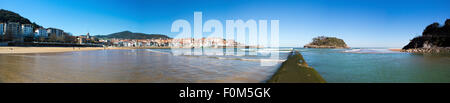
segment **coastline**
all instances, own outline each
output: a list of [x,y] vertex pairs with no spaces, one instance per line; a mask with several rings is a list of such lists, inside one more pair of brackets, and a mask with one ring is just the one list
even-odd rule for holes
[[419,48],[403,49],[401,50],[402,52],[415,53],[432,54],[450,54],[450,47],[433,47],[431,48]]
[[101,50],[105,50],[124,49],[166,49],[169,47],[0,47],[0,54],[19,54],[38,53],[51,53],[66,52],[85,51]]

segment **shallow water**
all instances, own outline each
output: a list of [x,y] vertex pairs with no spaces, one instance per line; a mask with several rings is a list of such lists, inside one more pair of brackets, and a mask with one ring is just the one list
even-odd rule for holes
[[[231,50],[215,49],[205,49],[201,50],[183,49],[141,49],[139,50],[106,50],[77,52],[55,53],[29,54],[0,55],[0,82],[107,82],[153,82],[151,83],[174,82],[264,82],[269,79],[278,68],[280,63],[285,60],[289,49],[277,51],[273,51],[269,49],[265,50],[230,49]],[[297,48],[303,55],[308,64],[317,70],[327,82],[364,82],[420,82],[450,82],[450,57],[446,56],[428,56],[389,51],[385,49],[311,49]],[[271,66],[261,66],[261,60],[276,64]],[[270,58],[271,54],[279,54],[278,59]]]
[[[263,82],[268,79],[276,70],[279,65],[269,66],[260,66],[260,62],[227,59],[221,60],[204,56],[174,56],[169,53],[161,52],[157,52],[142,49],[140,50],[105,50],[77,52],[33,54],[0,55],[0,82],[157,82],[245,82]],[[164,49],[159,50],[164,52]]]
[[[426,82],[450,82],[450,56],[427,56],[407,53],[388,51],[385,49],[297,49],[301,51],[308,64],[316,69],[327,82],[360,82],[364,83],[371,82],[387,82],[404,83],[417,82],[421,83]],[[353,51],[355,52],[348,52]]]

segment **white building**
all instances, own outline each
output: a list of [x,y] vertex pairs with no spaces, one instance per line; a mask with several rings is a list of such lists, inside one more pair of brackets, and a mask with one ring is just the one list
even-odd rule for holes
[[33,36],[33,26],[30,24],[22,24],[21,27],[21,32],[23,35],[24,36]]
[[5,25],[4,27],[5,24],[4,23],[0,23],[0,36],[4,35],[4,29]]
[[47,30],[44,28],[38,28],[40,29],[36,29],[35,32],[35,36],[47,38],[48,36]]

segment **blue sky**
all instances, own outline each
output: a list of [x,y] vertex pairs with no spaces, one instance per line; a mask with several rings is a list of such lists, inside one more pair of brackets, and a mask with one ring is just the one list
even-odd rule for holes
[[45,27],[51,27],[60,28],[75,35],[83,35],[89,32],[95,35],[101,35],[128,30],[135,32],[158,34],[164,34],[174,37],[177,33],[170,33],[172,22],[178,19],[184,19],[190,21],[192,27],[193,19],[193,13],[196,11],[203,11],[203,21],[211,19],[221,20],[224,25],[226,20],[232,20],[241,19],[245,21],[249,19],[260,20],[280,20],[280,42],[281,46],[302,46],[307,43],[314,37],[323,35],[326,36],[332,36],[344,39],[347,44],[352,47],[401,47],[405,45],[414,37],[420,35],[424,28],[428,25],[434,22],[438,22],[442,24],[447,18],[450,18],[450,1],[448,0],[154,0],[40,0],[0,0],[0,8],[10,10],[17,13]]

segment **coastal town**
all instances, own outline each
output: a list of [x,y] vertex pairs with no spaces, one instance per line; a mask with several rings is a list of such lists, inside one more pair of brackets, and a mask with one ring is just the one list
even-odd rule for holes
[[174,38],[161,34],[155,34],[135,33],[128,31],[118,32],[106,35],[102,34],[92,34],[88,32],[84,34],[73,34],[62,29],[53,27],[46,28],[37,24],[18,14],[8,10],[0,9],[0,30],[0,46],[42,47],[134,47],[139,48],[143,47],[145,48],[149,47],[164,48],[214,48],[235,47],[236,48],[264,47],[259,45],[247,45],[242,42],[238,42],[233,39],[217,37],[206,37],[194,38],[192,37]]
[[7,46],[13,44],[22,44],[26,43],[43,44],[68,44],[65,46],[70,46],[70,44],[74,44],[96,46],[128,47],[176,47],[181,48],[200,47],[204,47],[217,48],[227,46],[243,46],[242,44],[238,43],[233,40],[226,40],[222,38],[217,37],[205,38],[200,38],[196,39],[192,38],[163,38],[141,39],[113,38],[98,38],[88,33],[86,35],[74,36],[70,33],[64,31],[64,30],[56,28],[51,28],[35,27],[31,24],[22,24],[18,22],[8,22],[6,23],[0,23],[0,41],[0,45]]
[[64,30],[56,28],[51,28],[35,27],[31,24],[22,24],[18,22],[0,22],[0,41],[1,45],[8,45],[8,43],[24,43],[28,42],[41,43],[77,43],[81,44],[88,43],[99,43],[97,38],[93,37],[94,36],[89,36],[89,32],[86,36],[74,36],[70,33],[66,32],[64,32]]

